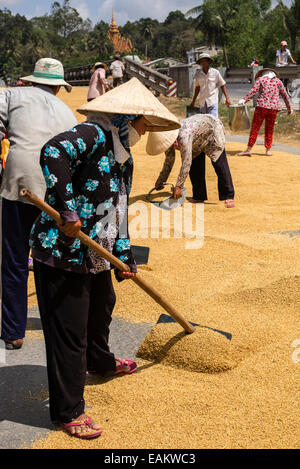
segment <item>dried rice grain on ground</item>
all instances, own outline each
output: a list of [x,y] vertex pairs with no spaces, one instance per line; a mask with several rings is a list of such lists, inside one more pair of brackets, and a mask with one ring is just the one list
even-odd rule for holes
[[[229,143],[227,147],[230,166],[236,190],[236,209],[228,210],[218,201],[216,174],[207,158],[207,183],[209,200],[205,205],[205,238],[203,248],[196,250],[187,250],[184,239],[158,239],[148,238],[131,239],[135,244],[146,245],[151,248],[148,267],[140,269],[141,274],[166,296],[187,319],[205,326],[224,330],[233,334],[232,346],[241,348],[237,354],[239,361],[234,368],[218,373],[205,373],[138,359],[139,370],[132,375],[108,380],[89,379],[85,391],[88,412],[105,430],[100,439],[87,442],[70,437],[62,431],[51,432],[47,438],[35,442],[33,448],[85,448],[102,449],[163,448],[299,448],[300,380],[300,363],[295,360],[294,342],[300,338],[299,314],[300,266],[300,237],[291,237],[283,232],[296,233],[299,228],[299,156],[275,151],[272,157],[265,157],[263,148],[255,145],[252,158],[243,158],[234,156],[243,149],[243,144]],[[133,284],[123,282],[116,285],[117,305],[114,314],[133,322],[156,322],[163,310]],[[143,202],[148,191],[153,187],[163,163],[164,155],[152,157],[145,154],[145,138],[133,149],[135,166],[131,205]],[[75,88],[69,95],[62,90],[60,97],[74,109],[86,100],[87,88]],[[177,152],[175,165],[169,181],[175,183],[180,166],[180,158]],[[184,354],[194,361],[195,347],[187,348]],[[187,196],[191,195],[191,185],[187,180]],[[207,348],[215,341],[213,335]]]
[[[278,339],[284,332],[279,322],[270,321],[268,317],[261,314],[258,323],[250,312],[244,315],[241,311],[226,307],[224,302],[223,309],[218,314],[214,311],[204,313],[206,326],[196,326],[194,334],[186,334],[178,324],[157,324],[150,332],[142,343],[138,351],[138,357],[163,364],[196,372],[209,373],[220,373],[236,367],[244,359]],[[231,341],[223,334],[217,331],[227,332],[232,336]],[[215,324],[212,328],[211,323]]]

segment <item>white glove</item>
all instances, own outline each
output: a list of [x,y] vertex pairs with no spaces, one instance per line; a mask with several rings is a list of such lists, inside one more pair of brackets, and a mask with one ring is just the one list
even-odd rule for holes
[[238,103],[240,105],[244,105],[245,104],[245,100],[244,99],[240,99]]

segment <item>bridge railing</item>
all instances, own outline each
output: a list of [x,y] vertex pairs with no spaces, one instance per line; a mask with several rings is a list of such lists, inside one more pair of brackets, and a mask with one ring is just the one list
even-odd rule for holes
[[[168,96],[176,96],[177,89],[176,84],[172,78],[149,68],[129,58],[124,58],[123,60],[125,67],[125,80],[134,77],[138,78],[145,86],[152,89],[157,94],[162,94]],[[73,86],[88,86],[92,74],[93,64],[90,64],[82,66],[74,67],[65,69],[65,80]],[[109,67],[111,61],[106,63]]]
[[128,77],[135,77],[139,79],[144,85],[153,90],[158,94],[162,94],[166,96],[172,96],[176,95],[176,84],[172,78],[168,76],[154,70],[129,58],[124,58],[126,73]]

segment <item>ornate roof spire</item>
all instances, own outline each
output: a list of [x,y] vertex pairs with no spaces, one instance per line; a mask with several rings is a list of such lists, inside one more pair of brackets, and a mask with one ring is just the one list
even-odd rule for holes
[[111,25],[115,26],[116,25],[114,15],[114,11],[112,7],[112,20]]
[[112,20],[109,30],[110,34],[119,34],[119,30],[117,25],[116,24],[114,16],[114,11],[112,8]]
[[115,21],[114,14],[114,10],[112,7],[112,20],[109,28],[108,37],[112,42],[114,46],[114,50],[119,53],[126,52],[130,52],[132,49],[132,43],[130,39],[131,38],[125,38],[121,36],[119,29]]

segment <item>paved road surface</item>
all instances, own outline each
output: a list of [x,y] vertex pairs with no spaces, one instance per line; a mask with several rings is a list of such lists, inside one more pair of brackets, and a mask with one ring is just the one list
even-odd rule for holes
[[[4,351],[4,343],[0,339],[0,388],[1,392],[0,407],[0,449],[13,449],[28,446],[39,437],[46,436],[49,431],[55,429],[50,421],[47,394],[47,378],[45,349],[38,310],[36,307],[29,310],[28,328],[28,335],[21,350],[13,351]],[[133,324],[120,319],[114,319],[111,326],[110,345],[117,357],[134,359],[140,344],[154,324],[148,323]],[[2,362],[5,354],[6,363]]]

